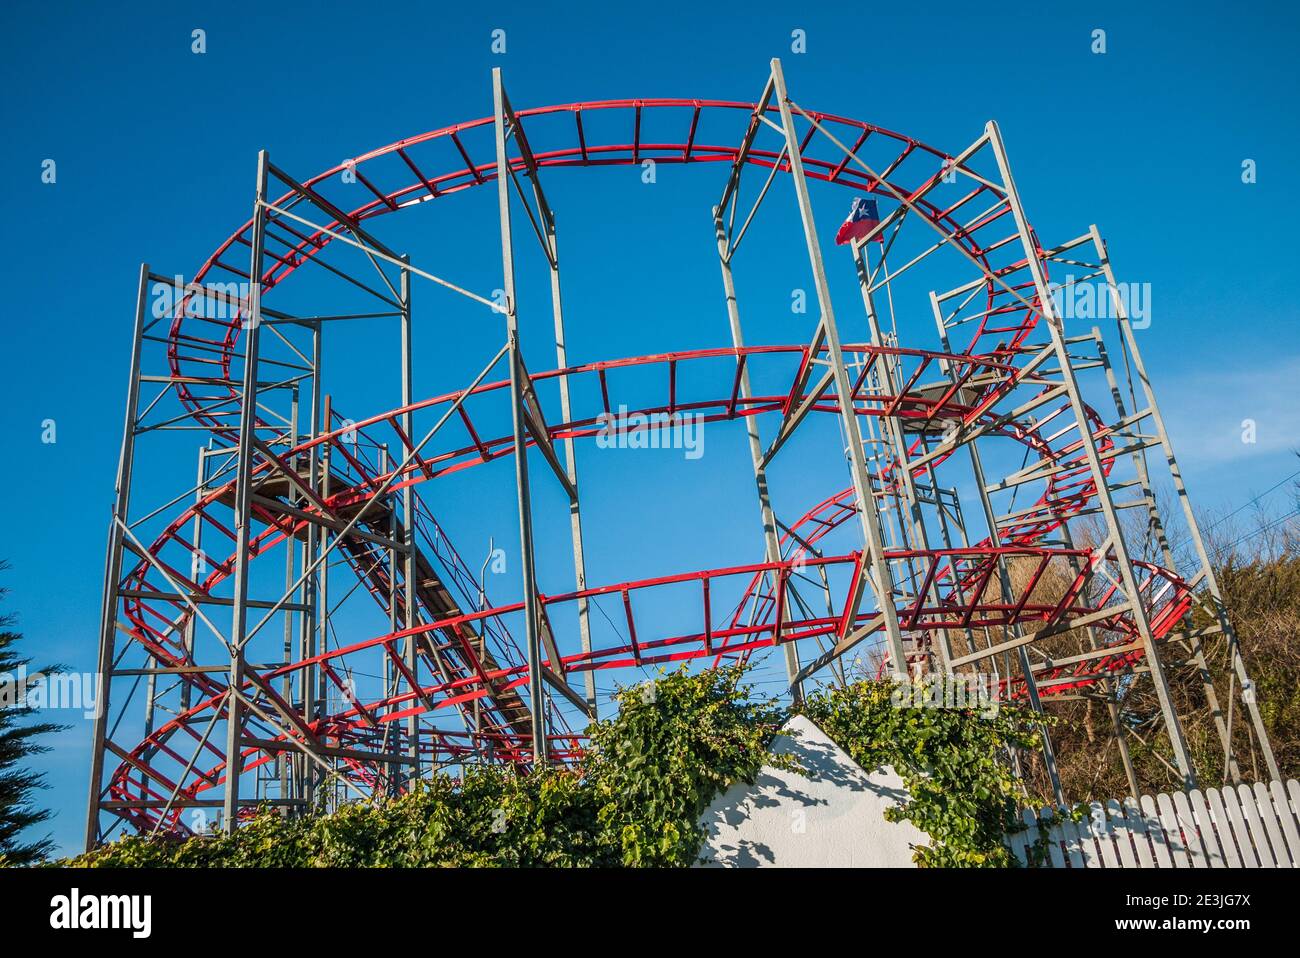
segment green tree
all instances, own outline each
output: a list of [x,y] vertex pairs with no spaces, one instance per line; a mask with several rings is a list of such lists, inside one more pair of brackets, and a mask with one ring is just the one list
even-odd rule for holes
[[[14,618],[12,614],[0,615],[0,866],[30,865],[43,860],[52,849],[52,842],[47,838],[32,841],[22,837],[29,829],[49,819],[51,812],[33,804],[35,792],[44,786],[43,776],[25,768],[24,764],[32,755],[47,751],[49,747],[36,742],[37,738],[60,729],[56,724],[27,722],[33,711],[20,700],[18,684],[18,669],[30,665],[30,660],[20,656],[16,648],[22,636],[12,629]],[[48,674],[58,670],[49,666],[41,672]],[[0,600],[9,590],[0,587]],[[8,569],[7,564],[0,562],[0,570]]]

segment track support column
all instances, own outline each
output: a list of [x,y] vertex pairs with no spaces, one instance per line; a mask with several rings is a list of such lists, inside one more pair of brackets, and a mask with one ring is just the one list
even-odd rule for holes
[[987,134],[997,162],[1037,296],[1040,309],[1049,331],[1072,413],[1077,423],[1081,442],[1095,487],[1123,588],[1129,600],[1130,610],[1144,646],[1145,655],[1176,761],[1186,789],[1196,786],[1195,772],[1171,697],[1166,676],[1142,601],[1125,541],[1099,456],[1068,350],[1061,318],[1057,315],[1052,293],[1047,284],[1036,240],[1031,232],[1011,172],[1004,144],[996,123],[989,121]]
[[828,362],[831,366],[847,444],[850,468],[867,555],[864,567],[872,570],[867,580],[872,582],[877,595],[894,674],[906,676],[906,657],[894,602],[892,576],[885,555],[879,515],[866,465],[862,439],[853,398],[853,385],[846,370],[803,164],[800,140],[796,130],[780,61],[774,58],[771,62],[772,77],[786,141],[786,149],[798,202],[824,330]]
[[[401,329],[401,351],[402,425],[405,435],[414,442],[413,414],[410,408],[413,401],[412,389],[413,337],[412,321],[411,276],[409,269],[403,268],[400,275]],[[410,630],[417,624],[416,585],[417,570],[415,540],[415,521],[414,491],[409,483],[403,486],[401,502],[404,528],[402,543],[405,548],[403,559],[403,597],[404,615],[403,628]],[[420,778],[419,714],[414,712],[407,719],[408,752],[411,762],[409,769],[409,781],[414,782]],[[403,653],[410,674],[419,678],[416,639],[413,635],[405,639]],[[409,257],[404,255],[401,259],[404,264],[409,265]],[[412,689],[417,696],[420,690]]]
[[[564,369],[568,367],[566,337],[562,305],[557,237],[554,215],[542,194],[536,172],[534,172],[535,196],[543,211],[546,228],[545,236],[550,270],[552,305],[556,346],[557,369]],[[570,500],[570,526],[575,576],[575,591],[582,592],[587,588],[580,503],[578,495],[571,495]],[[585,654],[592,650],[589,614],[589,599],[584,596],[576,600],[581,648]],[[594,722],[598,717],[598,705],[594,670],[588,669],[584,671],[584,692],[590,719]],[[566,438],[563,443],[565,458],[565,468],[571,489],[578,489],[578,479],[575,444],[573,438]],[[559,383],[561,417],[564,422],[571,422],[571,398],[568,376],[560,376]]]
[[506,319],[518,512],[519,516],[527,656],[529,671],[529,697],[534,765],[541,766],[547,762],[547,748],[541,652],[540,621],[535,571],[528,469],[526,427],[524,421],[524,373],[520,353],[509,197],[510,175],[506,141],[504,93],[500,68],[493,69],[494,122],[496,145],[497,177]]
[[94,848],[99,838],[100,795],[110,706],[111,678],[114,667],[117,622],[118,588],[122,568],[123,529],[128,517],[134,458],[135,432],[139,398],[142,344],[148,296],[149,266],[142,263],[139,274],[125,417],[116,481],[115,498],[110,520],[99,638],[99,661],[97,679],[97,709],[94,721],[85,842],[87,852]]
[[230,643],[231,660],[228,681],[226,755],[223,830],[231,835],[237,827],[242,764],[241,752],[244,711],[241,693],[244,676],[249,580],[249,558],[254,442],[257,425],[258,358],[261,311],[261,284],[267,212],[265,208],[268,156],[264,149],[259,153],[256,194],[253,218],[251,261],[245,335],[244,363],[236,474],[235,502],[236,548],[232,624]]
[[[1242,697],[1271,777],[1280,781],[1281,775],[1254,693],[1248,694],[1244,690],[1254,688],[1240,650],[1240,645],[1224,604],[1221,590],[1193,509],[1161,414],[1118,288],[1105,245],[1096,225],[1091,225],[1090,232],[1116,311],[1118,323],[1143,389],[1144,396],[1169,466],[1176,492],[1182,506],[1190,535],[1195,546],[1215,613],[1229,645],[1234,671],[1243,689]],[[1233,764],[1233,756],[1230,750],[1226,761]]]
[[[780,563],[782,558],[775,516],[771,502],[758,423],[755,417],[745,417],[745,424],[759,503],[767,561],[771,563]],[[739,312],[731,260],[721,207],[715,207],[713,213],[729,323],[733,344],[738,352],[744,348],[744,337]],[[786,642],[783,647],[787,679],[792,697],[796,703],[802,701],[802,682],[799,678],[800,664],[797,648],[793,642]],[[752,396],[748,368],[741,365],[738,396],[746,401]],[[785,588],[782,574],[769,573],[774,598],[779,590]],[[738,354],[737,362],[743,365],[743,357]],[[739,176],[739,169],[734,169],[732,176]],[[774,635],[774,641],[779,641],[779,636]]]

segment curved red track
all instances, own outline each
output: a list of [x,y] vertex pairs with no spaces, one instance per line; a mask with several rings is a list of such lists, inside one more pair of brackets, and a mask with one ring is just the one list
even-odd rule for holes
[[[609,596],[626,610],[628,638],[620,644],[564,656],[563,670],[572,673],[750,653],[776,644],[843,635],[850,627],[871,624],[872,612],[807,615],[779,608],[781,590],[769,587],[801,569],[857,570],[862,554],[816,555],[811,549],[857,512],[851,488],[814,506],[783,534],[784,561],[669,575],[542,597],[543,608],[558,613],[581,598]],[[1115,587],[1096,595],[1084,587],[1103,556],[1043,545],[1047,535],[1088,506],[1096,492],[1080,442],[1064,442],[1027,429],[1000,426],[992,430],[1059,466],[1043,484],[1043,492],[996,548],[987,540],[959,549],[889,554],[916,559],[943,588],[930,605],[924,598],[898,605],[899,623],[911,633],[1020,625],[1031,631],[1109,606]],[[395,651],[410,635],[430,644],[456,645],[469,626],[492,636],[494,669],[486,669],[464,642],[461,671],[423,689],[373,701],[357,701],[309,725],[308,734],[341,747],[373,748],[384,724],[433,709],[462,708],[474,700],[491,712],[502,690],[527,686],[528,666],[504,635],[488,627],[521,610],[517,602],[368,638],[286,666],[250,668],[249,690],[272,701],[285,675],[315,666],[337,683],[348,657],[367,649]],[[588,439],[598,434],[601,414],[619,406],[622,373],[657,369],[665,388],[661,402],[628,404],[644,414],[690,412],[719,423],[788,409],[804,397],[787,393],[739,397],[739,368],[777,369],[789,382],[810,359],[807,345],[690,351],[593,363],[533,375],[538,386],[561,376],[598,383],[601,406],[576,407],[568,421],[550,423],[552,439]],[[624,100],[520,110],[520,118],[570,126],[570,145],[535,153],[540,167],[734,162],[738,147],[710,144],[705,130],[714,117],[753,115],[753,104],[690,100]],[[986,315],[963,350],[951,354],[850,344],[845,353],[868,356],[885,352],[917,369],[944,361],[957,374],[978,371],[987,383],[973,402],[863,392],[853,397],[860,414],[979,424],[994,423],[992,408],[1013,389],[1023,388],[1024,345],[1040,314],[989,292]],[[463,135],[494,122],[487,118],[406,139],[355,158],[358,180],[373,197],[347,214],[360,223],[494,181],[496,164],[471,160]],[[174,621],[190,614],[160,575],[159,567],[209,595],[234,571],[235,554],[223,559],[198,583],[166,564],[166,547],[190,547],[189,530],[201,523],[210,536],[235,541],[216,513],[234,489],[230,482],[177,513],[147,547],[148,554],[122,576],[130,638],[162,665],[181,666],[186,659]],[[170,326],[167,354],[176,389],[195,423],[228,440],[234,436],[239,392],[232,371],[241,326],[238,314],[223,324],[187,316],[182,304]],[[183,673],[192,690],[191,706],[159,726],[123,758],[107,783],[111,799],[166,798],[188,759],[176,742],[194,741],[225,688],[222,674]],[[344,433],[400,432],[401,408],[338,427],[284,454],[286,458],[329,447],[349,481],[325,500],[331,509],[342,510],[367,502],[388,475],[344,442]],[[510,435],[481,436],[471,431],[474,441],[426,448],[396,479],[395,488],[418,485],[514,454]],[[1016,559],[1039,569],[1072,557],[1084,569],[1065,593],[1049,602],[1030,593],[1014,603],[988,600],[985,588],[1000,559]],[[669,634],[638,634],[634,604],[653,601],[656,593],[689,586],[699,588],[699,627]],[[1169,571],[1142,562],[1138,568],[1154,634],[1164,636],[1192,602],[1189,585]],[[871,137],[897,148],[900,161],[921,152],[941,162],[947,155],[907,137],[847,118],[813,113],[857,146]],[[261,285],[269,293],[333,242],[326,231],[302,231],[293,250],[273,257]],[[803,158],[808,177],[862,191],[882,192],[882,184],[842,162],[809,154]],[[1142,653],[1130,650],[1043,674],[1076,679],[1051,686],[1058,693],[1131,665]],[[196,283],[244,276],[230,261],[249,245],[250,221],[225,241],[194,276]],[[179,794],[196,798],[224,781],[224,752],[209,741]],[[249,552],[257,556],[301,532],[306,521],[263,513]],[[917,213],[958,232],[956,239],[977,260],[988,262],[974,229],[961,230],[952,212],[918,198]],[[455,732],[437,732],[423,745],[429,758],[450,760],[473,753],[474,745]],[[499,722],[493,744],[499,758],[526,762],[530,745]],[[1133,622],[1120,612],[1097,623],[1122,648],[1138,634]],[[557,717],[551,732],[552,752],[562,759],[582,745]],[[732,609],[713,608],[709,594],[727,581],[743,584],[742,600]],[[483,383],[469,394],[479,404],[509,402],[507,381]],[[680,121],[681,135],[664,142],[643,138],[641,129],[652,115],[660,127]],[[354,760],[346,773],[362,787],[377,787],[373,768]],[[254,746],[243,754],[245,771],[271,761],[278,751]],[[419,401],[410,410],[444,410],[462,395],[455,392]],[[408,171],[400,186],[384,189],[371,171],[383,160],[389,182],[395,169]],[[1103,452],[1112,446],[1103,418],[1090,411],[1090,426]],[[159,824],[153,810],[117,812],[141,829]],[[746,161],[770,169],[778,155],[754,149]],[[836,398],[827,395],[813,407],[819,413],[839,412]],[[899,476],[876,475],[876,495],[883,495]],[[312,188],[340,174],[342,164],[307,181]],[[434,145],[457,161],[437,166],[430,158]],[[681,367],[697,371],[688,390],[676,378]],[[595,132],[613,126],[633,135],[610,138]],[[163,824],[184,829],[176,810]]]

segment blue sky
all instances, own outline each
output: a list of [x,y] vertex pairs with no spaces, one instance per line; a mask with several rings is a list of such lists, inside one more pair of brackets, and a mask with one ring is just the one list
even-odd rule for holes
[[[1100,224],[1121,277],[1152,284],[1152,323],[1141,341],[1194,496],[1206,509],[1234,508],[1300,467],[1292,452],[1300,443],[1300,354],[1294,286],[1300,194],[1295,50],[1300,14],[1286,4],[1235,8],[1189,2],[1175,13],[1141,4],[1004,4],[995,15],[954,2],[898,13],[867,4],[800,9],[790,4],[745,4],[743,14],[688,5],[569,4],[561,14],[504,2],[473,13],[426,4],[136,3],[131,6],[13,2],[0,14],[5,148],[0,155],[6,214],[0,421],[7,444],[2,556],[14,566],[2,579],[33,656],[93,670],[105,532],[118,448],[136,269],[146,259],[163,273],[190,272],[248,215],[257,149],[302,178],[392,140],[491,112],[490,69],[502,66],[515,107],[619,97],[693,97],[752,100],[761,89],[770,56],[782,56],[792,93],[801,103],[898,130],[953,153],[974,139],[991,117],[1000,123],[1030,216],[1043,238],[1060,241]],[[627,303],[575,282],[574,359],[584,360],[728,343],[715,268],[675,272],[678,257],[708,252],[707,203],[721,183],[721,167],[666,172],[654,196],[604,174],[591,190],[557,170],[553,199],[564,217],[591,225],[592,233],[561,248],[589,258],[588,274],[630,272],[636,295]],[[736,561],[757,560],[751,535],[740,539],[715,517],[730,514],[732,494],[712,486],[692,511],[646,523],[636,550],[597,546],[594,558],[619,579],[710,564],[680,542],[683,529],[703,530]],[[78,720],[38,766],[48,772],[56,840],[72,849],[82,828],[89,725]],[[494,254],[497,224],[483,194],[448,212],[425,242],[456,266],[458,246]],[[669,467],[659,459],[618,491],[654,497]],[[513,518],[504,514],[469,535],[515,544]],[[1258,442],[1240,442],[1240,422],[1257,421]],[[450,512],[470,495],[463,483],[446,494]],[[506,55],[491,53],[491,32],[506,30]],[[193,29],[206,30],[207,53],[191,53]],[[1241,183],[1244,159],[1257,162],[1258,183]],[[453,328],[444,348],[475,354]],[[45,159],[57,161],[57,183],[40,182]],[[807,53],[790,52],[794,29],[806,31]],[[46,419],[57,422],[57,443],[40,442]],[[1097,28],[1106,30],[1106,54],[1089,50]],[[454,388],[430,375],[427,390]]]

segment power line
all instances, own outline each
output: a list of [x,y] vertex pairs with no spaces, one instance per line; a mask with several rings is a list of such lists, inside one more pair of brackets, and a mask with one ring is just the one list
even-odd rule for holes
[[1240,543],[1248,540],[1262,534],[1275,526],[1295,517],[1300,517],[1300,508],[1285,514],[1254,530],[1240,537],[1217,551],[1221,554],[1230,550]]
[[[1266,497],[1288,482],[1300,476],[1300,470],[1298,470],[1281,480],[1264,492],[1256,496],[1232,511],[1203,527],[1203,532],[1214,528],[1233,516]],[[1191,534],[1186,534],[1173,544],[1172,548],[1176,548],[1189,540]]]

